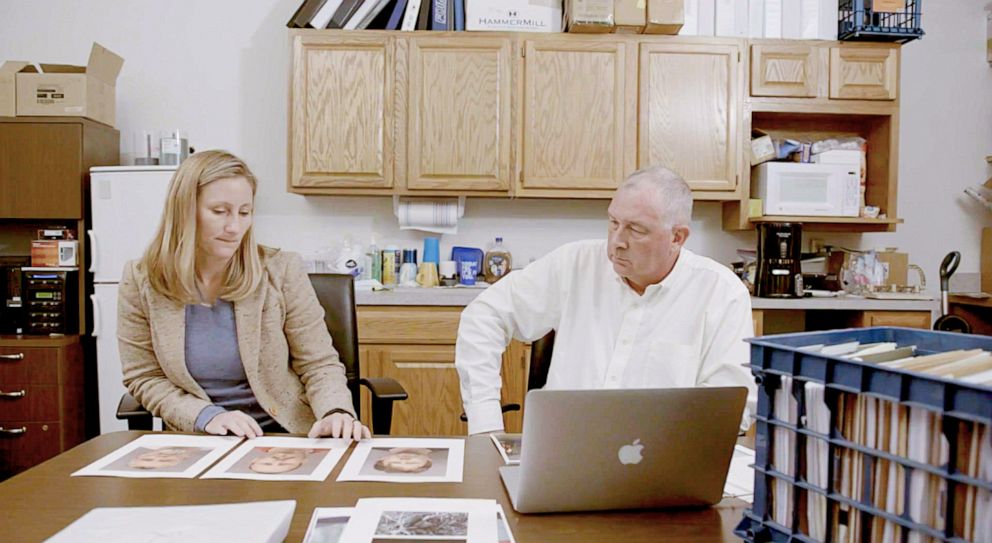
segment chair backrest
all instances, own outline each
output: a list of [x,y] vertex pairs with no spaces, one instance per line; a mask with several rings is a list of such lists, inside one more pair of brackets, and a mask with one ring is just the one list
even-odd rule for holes
[[356,414],[360,415],[360,367],[358,333],[353,276],[347,274],[316,273],[308,275],[320,304],[324,310],[324,320],[332,339],[333,346],[337,351],[346,373],[348,387],[352,394]]
[[530,364],[528,382],[528,390],[543,388],[546,383],[552,356],[556,331],[552,330],[548,334],[532,343],[531,348]]

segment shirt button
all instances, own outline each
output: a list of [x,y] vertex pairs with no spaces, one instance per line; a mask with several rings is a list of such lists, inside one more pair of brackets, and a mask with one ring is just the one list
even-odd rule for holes
[[616,383],[618,381],[618,377],[614,375],[610,375],[612,376],[609,376],[608,381],[612,383]]
[[630,342],[629,339],[623,339],[621,343],[624,345],[629,345]]

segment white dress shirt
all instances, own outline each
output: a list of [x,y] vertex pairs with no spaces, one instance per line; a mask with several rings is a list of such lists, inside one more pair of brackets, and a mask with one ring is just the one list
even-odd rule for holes
[[456,346],[456,365],[470,434],[503,430],[500,402],[501,355],[511,340],[533,341],[556,329],[553,354],[545,389],[586,389],[691,387],[700,385],[748,387],[748,400],[742,428],[746,428],[756,405],[756,385],[747,367],[750,350],[744,339],[753,336],[750,296],[743,284],[727,267],[683,248],[669,276],[639,295],[615,272],[608,258],[605,239],[568,243],[522,269],[508,275],[482,293],[462,312]]

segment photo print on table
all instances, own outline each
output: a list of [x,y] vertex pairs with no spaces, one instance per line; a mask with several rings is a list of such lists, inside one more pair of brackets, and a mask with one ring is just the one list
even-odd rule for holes
[[350,543],[451,542],[499,543],[497,522],[498,501],[485,499],[420,498],[362,498],[356,503],[352,517],[341,539]]
[[314,509],[303,543],[342,543],[341,537],[353,513],[353,508],[318,508]]
[[460,439],[434,439],[378,438],[359,442],[339,476],[338,481],[428,482],[461,482],[464,452],[464,441]]
[[242,438],[218,436],[197,436],[162,434],[145,434],[72,474],[72,476],[107,476],[137,478],[193,478],[242,441]]
[[406,511],[384,511],[380,517],[375,533],[376,537],[409,536],[440,536],[466,538],[468,531],[468,512]]
[[490,436],[501,456],[506,464],[519,464],[522,450],[522,434],[492,433]]
[[315,439],[291,437],[260,437],[246,442],[201,477],[205,478],[217,478],[263,480],[313,481],[323,481],[343,455],[351,441],[344,439]]

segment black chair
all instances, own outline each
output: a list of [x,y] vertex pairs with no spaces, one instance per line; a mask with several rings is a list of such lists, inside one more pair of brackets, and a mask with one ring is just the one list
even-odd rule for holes
[[[531,344],[530,361],[528,375],[528,390],[543,388],[546,383],[554,346],[555,335],[555,331],[553,330]],[[502,413],[517,411],[521,409],[520,404],[514,403],[500,405]],[[460,420],[467,422],[467,415],[463,412],[460,416]]]
[[[325,313],[324,320],[340,359],[345,368],[348,388],[351,392],[356,413],[360,414],[360,385],[367,385],[372,395],[372,430],[379,434],[390,434],[393,401],[408,399],[408,394],[398,382],[391,378],[361,378],[356,310],[353,277],[346,274],[328,274],[322,273],[309,276],[319,302]],[[151,430],[153,417],[128,393],[121,398],[117,411],[117,419],[128,421],[128,427],[132,430]]]

